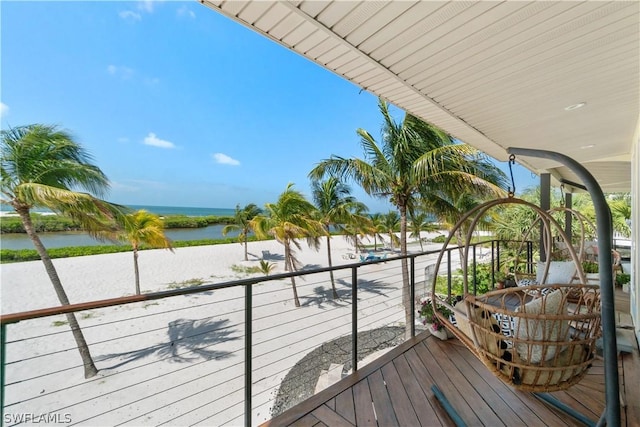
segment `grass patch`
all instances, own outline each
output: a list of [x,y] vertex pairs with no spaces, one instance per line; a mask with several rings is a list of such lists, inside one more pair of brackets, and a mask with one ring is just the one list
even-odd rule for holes
[[198,278],[192,278],[194,279],[190,279],[180,282],[174,282],[170,283],[167,287],[170,289],[174,289],[187,288],[199,286],[205,283],[206,282],[202,279]]
[[241,274],[248,274],[261,273],[262,271],[261,267],[257,266],[243,266],[235,264],[231,266],[231,270],[236,273]]
[[52,321],[52,326],[57,327],[66,325],[69,323],[66,321],[54,321],[53,323]]

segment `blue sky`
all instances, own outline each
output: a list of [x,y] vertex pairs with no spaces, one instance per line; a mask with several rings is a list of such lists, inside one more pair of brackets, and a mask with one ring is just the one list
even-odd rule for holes
[[[86,147],[113,184],[107,200],[123,204],[232,208],[237,204],[255,203],[259,205],[276,200],[289,182],[309,196],[308,173],[317,162],[334,154],[346,157],[363,156],[355,129],[364,128],[378,139],[381,122],[376,97],[300,56],[195,2],[41,2],[1,1],[0,5],[1,21],[1,77],[0,96],[3,128],[36,123],[56,124],[69,131]],[[369,198],[354,185],[352,193],[367,204],[372,212],[386,212],[390,207],[386,202]],[[516,173],[518,191],[538,183],[536,178],[519,166]],[[404,113],[394,111],[399,121]]]

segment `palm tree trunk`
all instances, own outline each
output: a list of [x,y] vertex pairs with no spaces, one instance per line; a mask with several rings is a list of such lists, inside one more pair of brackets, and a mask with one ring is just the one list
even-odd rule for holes
[[[289,271],[291,272],[295,271],[291,257],[290,248],[288,242],[285,242],[284,246],[285,248],[285,271]],[[298,295],[295,281],[295,277],[290,277],[291,281],[294,298],[294,302],[296,307],[301,307]]]
[[[44,265],[46,271],[51,281],[61,305],[71,305],[53,264],[46,249],[39,238],[33,227],[29,213],[29,208],[13,206],[19,215],[22,221],[26,232],[32,241]],[[84,367],[84,372],[85,378],[90,378],[96,375],[98,371],[94,363],[87,344],[74,313],[67,313],[66,317],[77,345]]]
[[[411,315],[414,308],[411,298],[410,291],[408,264],[407,258],[402,258],[401,265],[403,283],[402,292],[403,304],[405,311],[405,339],[411,339]],[[405,204],[399,206],[400,214],[400,243],[401,255],[407,255],[407,213]]]
[[[331,248],[331,237],[327,235],[327,247],[328,263],[329,267],[332,267]],[[330,272],[330,278],[332,287],[333,297],[335,299],[339,298],[338,297],[337,291],[335,285],[334,274],[332,270]]]
[[140,287],[139,276],[138,255],[138,251],[137,247],[134,247],[133,250],[134,265],[135,287],[136,295],[140,295]]
[[247,261],[248,261],[248,241],[247,232],[245,229],[244,236],[244,260]]

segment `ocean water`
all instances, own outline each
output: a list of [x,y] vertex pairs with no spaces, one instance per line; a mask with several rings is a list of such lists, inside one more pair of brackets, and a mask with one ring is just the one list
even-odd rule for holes
[[190,207],[160,206],[142,205],[125,205],[134,210],[139,210],[143,209],[157,215],[167,215],[165,216],[174,215],[197,216],[233,216],[235,213],[235,208],[212,208]]
[[[138,210],[143,209],[161,216],[175,215],[196,216],[231,216],[235,215],[235,209],[161,206],[137,205],[127,205],[131,209]],[[86,246],[109,245],[114,243],[99,241],[82,232],[57,232],[53,233],[38,233],[46,248],[54,248],[74,246]],[[189,229],[167,229],[164,234],[173,241],[182,241],[206,239],[219,239],[227,237],[235,237],[238,233],[230,233],[226,236],[222,235],[223,225],[214,225],[203,228]],[[0,234],[0,249],[34,249],[33,244],[26,234],[18,233]],[[11,210],[3,207],[3,211],[10,212]],[[35,211],[45,213],[47,211]]]

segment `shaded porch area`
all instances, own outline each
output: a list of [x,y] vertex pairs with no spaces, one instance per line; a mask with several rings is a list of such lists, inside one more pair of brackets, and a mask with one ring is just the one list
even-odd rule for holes
[[[499,381],[459,340],[440,341],[428,332],[423,332],[342,380],[264,424],[263,426],[449,426],[455,425],[435,397],[431,387],[437,385],[463,420],[468,425],[505,426],[579,426],[583,424],[544,402],[531,393],[516,390]],[[593,421],[597,422],[605,407],[605,386],[603,361],[598,358],[583,380],[566,391],[549,393],[561,402]],[[640,361],[637,346],[632,353],[620,353],[618,363],[622,406],[621,410],[622,426],[640,426],[640,402],[637,397],[640,380]],[[616,305],[620,310],[618,320],[624,324],[624,311],[628,311],[628,296],[616,291]]]

